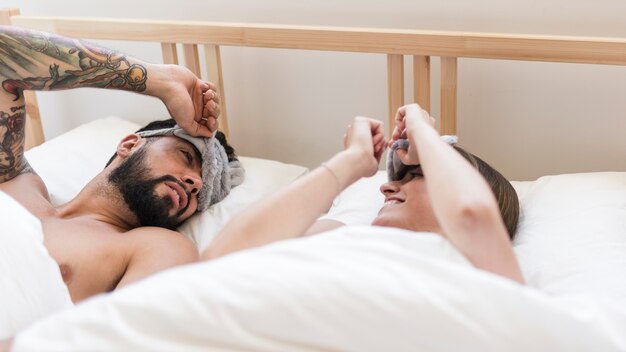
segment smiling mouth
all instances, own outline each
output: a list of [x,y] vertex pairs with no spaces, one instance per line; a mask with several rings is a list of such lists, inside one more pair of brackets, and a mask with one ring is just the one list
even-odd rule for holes
[[166,181],[165,184],[168,188],[168,191],[175,207],[178,210],[186,208],[188,204],[189,198],[183,187],[175,182],[171,181]]
[[404,202],[404,201],[399,199],[393,198],[389,199],[384,202],[385,207],[387,205],[391,205],[400,204]]

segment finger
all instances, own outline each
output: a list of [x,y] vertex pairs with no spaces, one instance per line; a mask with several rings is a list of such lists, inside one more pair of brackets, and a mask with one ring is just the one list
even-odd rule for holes
[[216,118],[212,117],[211,116],[208,120],[208,124],[209,130],[213,133],[218,130],[219,126],[219,122]]
[[374,146],[374,151],[376,155],[381,154],[384,150],[386,146],[385,140],[383,139],[377,142]]
[[396,153],[399,157],[402,163],[406,165],[410,165],[412,164],[410,160],[409,159],[409,154],[407,150],[403,149],[398,149],[397,148]]
[[204,82],[206,81],[197,80],[201,82],[198,85],[203,93],[204,92],[210,89],[210,87],[209,82]]
[[384,126],[383,123],[377,120],[370,119],[371,129],[373,135],[380,134],[380,135],[384,135],[384,131],[383,130]]
[[379,163],[382,157],[382,156],[386,149],[386,145],[385,143],[381,143],[381,145],[379,149],[375,152],[375,154],[374,156]]
[[374,145],[376,145],[380,144],[380,142],[384,140],[384,135],[382,133],[378,133],[374,135],[372,140],[373,140]]
[[196,86],[191,94],[192,94],[191,98],[194,109],[193,121],[197,124],[203,116],[204,103],[204,99],[202,90],[202,86]]
[[205,82],[210,90],[217,91],[217,87],[215,83],[211,82]]
[[211,89],[203,93],[204,98],[204,102],[205,104],[212,100],[216,102],[218,104],[220,103],[220,99],[219,94],[215,91]]
[[209,115],[214,116],[212,117],[218,118],[221,110],[219,105],[213,101],[209,101],[205,106],[209,112]]
[[209,109],[205,106],[203,108],[202,116],[201,120],[203,120],[209,117],[210,115]]
[[193,121],[189,128],[184,128],[185,130],[193,136],[210,137],[212,137],[213,134],[209,127],[204,124],[194,121]]
[[406,129],[402,131],[401,130],[399,137],[399,139],[406,139],[408,138]]

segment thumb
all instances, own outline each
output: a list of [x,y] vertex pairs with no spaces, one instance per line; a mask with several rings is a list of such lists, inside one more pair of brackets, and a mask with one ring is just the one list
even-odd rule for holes
[[412,152],[410,150],[402,149],[397,149],[396,152],[400,159],[403,164],[408,165],[415,165],[419,164],[419,160],[414,160],[411,157]]

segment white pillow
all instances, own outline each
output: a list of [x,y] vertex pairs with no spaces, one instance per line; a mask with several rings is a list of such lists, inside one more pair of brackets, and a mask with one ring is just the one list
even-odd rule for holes
[[[626,306],[626,230],[626,172],[605,172],[603,173],[569,174],[542,177],[535,181],[512,182],[520,198],[521,214],[514,243],[514,248],[528,284],[552,295],[589,295],[613,300]],[[325,219],[334,219],[350,225],[362,225],[371,223],[384,201],[378,187],[387,180],[386,172],[380,171],[374,177],[362,179],[347,189],[336,198]]]
[[521,215],[514,247],[525,276],[529,283],[545,292],[555,295],[589,295],[599,298],[613,300],[626,307],[626,275],[623,271],[626,267],[626,172],[604,172],[600,173],[568,174],[542,177],[532,182],[514,182],[521,202]]
[[[42,178],[47,186],[53,204],[58,205],[68,202],[96,175],[105,167],[106,163],[115,152],[118,142],[126,135],[132,133],[142,126],[116,117],[109,117],[96,120],[78,127],[26,152],[29,163]],[[202,214],[197,214],[186,222],[179,230],[193,239],[201,251],[225,222],[238,211],[263,195],[287,184],[307,171],[305,167],[269,160],[245,157],[239,157],[246,171],[246,178],[242,185],[235,188],[228,197]]]

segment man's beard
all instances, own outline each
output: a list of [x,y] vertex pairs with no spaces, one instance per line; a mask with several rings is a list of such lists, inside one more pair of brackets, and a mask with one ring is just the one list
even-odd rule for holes
[[169,195],[161,197],[156,193],[156,186],[165,181],[171,181],[181,184],[174,176],[167,175],[156,178],[149,178],[148,173],[148,168],[145,162],[145,148],[142,147],[123,161],[119,166],[110,173],[108,180],[119,189],[127,206],[134,214],[138,219],[140,226],[152,226],[161,227],[169,229],[174,229],[182,222],[177,218],[187,210],[190,202],[173,217],[169,217],[169,209],[173,206],[173,202]]

